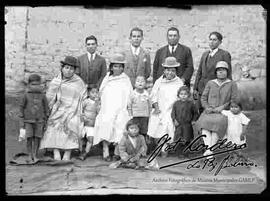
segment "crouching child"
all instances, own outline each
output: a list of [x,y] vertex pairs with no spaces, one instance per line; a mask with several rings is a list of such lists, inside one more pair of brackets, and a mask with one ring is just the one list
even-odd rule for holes
[[114,168],[118,167],[131,168],[137,169],[146,167],[147,164],[146,157],[147,148],[144,136],[143,135],[139,135],[139,125],[132,119],[127,122],[126,126],[126,130],[123,134],[123,136],[120,142],[116,148],[115,151],[115,155],[116,155],[120,156],[120,160],[116,162],[111,164],[110,167]]

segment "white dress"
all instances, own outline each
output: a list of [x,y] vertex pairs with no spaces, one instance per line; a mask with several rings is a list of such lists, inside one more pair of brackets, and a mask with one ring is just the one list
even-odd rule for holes
[[240,137],[242,132],[242,125],[248,125],[250,119],[248,118],[241,112],[238,114],[234,114],[229,110],[223,110],[221,113],[224,115],[228,117],[228,124],[227,131],[224,137],[224,139],[227,138],[227,142],[231,141],[233,143],[240,145],[246,142],[244,141],[246,140],[241,141]]
[[168,134],[171,138],[170,142],[172,142],[174,137],[174,130],[175,130],[171,116],[172,107],[174,103],[177,99],[177,92],[180,87],[184,85],[183,84],[182,80],[178,77],[177,76],[171,80],[167,80],[162,76],[158,79],[157,79],[154,85],[150,96],[152,104],[156,102],[157,102],[161,113],[157,115],[152,113],[154,110],[152,111],[149,119],[148,134],[150,136],[154,138],[160,138],[166,134]]
[[124,73],[123,73],[118,76],[109,76],[109,74],[106,75],[103,80],[100,87],[101,105],[100,110],[96,118],[94,129],[94,138],[93,145],[97,144],[101,141],[105,140],[109,142],[114,142],[119,143],[122,137],[127,121],[130,119],[128,113],[127,107],[128,99],[133,90],[129,77]]

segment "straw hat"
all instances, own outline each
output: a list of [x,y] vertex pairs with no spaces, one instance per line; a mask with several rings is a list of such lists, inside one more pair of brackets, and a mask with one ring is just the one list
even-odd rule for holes
[[113,55],[110,59],[110,63],[116,63],[125,64],[126,63],[125,56],[124,55],[120,53],[117,53]]
[[180,63],[176,61],[176,58],[174,57],[167,57],[164,62],[163,64],[162,62],[162,66],[168,68],[175,68],[180,66]]

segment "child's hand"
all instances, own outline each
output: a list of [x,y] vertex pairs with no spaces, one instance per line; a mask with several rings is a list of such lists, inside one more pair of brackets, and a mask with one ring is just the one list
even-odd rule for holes
[[153,114],[157,114],[156,115],[162,112],[158,109],[154,109]]
[[241,141],[246,140],[246,135],[247,134],[243,133],[240,135],[240,139]]
[[213,111],[215,113],[220,113],[223,109],[223,107],[221,106],[214,108]]
[[179,124],[177,120],[174,120],[174,124],[176,128]]
[[84,122],[86,118],[84,114],[81,114],[80,118],[82,122]]

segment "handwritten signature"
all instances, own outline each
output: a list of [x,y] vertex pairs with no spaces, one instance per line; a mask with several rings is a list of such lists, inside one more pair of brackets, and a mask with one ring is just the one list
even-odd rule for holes
[[[243,149],[247,148],[247,144],[238,145],[229,141],[227,143],[227,139],[217,141],[217,143],[210,147],[204,144],[196,144],[202,137],[206,137],[206,135],[200,135],[191,142],[183,151],[184,152],[188,151],[193,152],[198,152],[203,149],[213,151],[219,151],[210,155],[197,157],[183,161],[178,162],[170,164],[160,167],[162,169],[184,163],[196,161],[187,165],[187,169],[195,168],[199,168],[203,169],[208,166],[210,172],[217,168],[214,175],[216,176],[221,170],[229,167],[246,166],[257,166],[253,162],[249,161],[242,162],[239,158],[235,161],[231,160],[234,158],[229,154],[218,164],[215,157],[209,158],[204,160],[203,164],[200,164],[200,159],[206,158],[210,156],[218,155]],[[150,155],[147,160],[148,163],[155,159],[159,154],[164,146],[166,146],[164,150],[167,152],[171,150],[175,150],[179,143],[185,143],[184,139],[179,138],[176,142],[168,143],[171,139],[166,133],[162,138],[159,139],[158,143],[159,145],[155,149]]]

